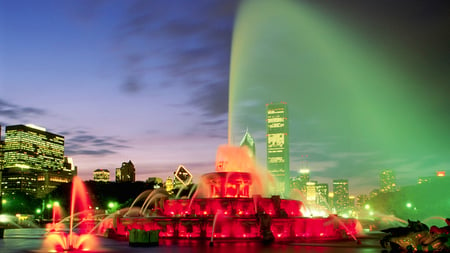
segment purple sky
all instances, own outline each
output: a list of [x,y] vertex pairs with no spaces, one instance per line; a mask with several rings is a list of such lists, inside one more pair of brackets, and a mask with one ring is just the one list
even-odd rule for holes
[[[0,1],[0,126],[31,123],[44,127],[49,131],[65,136],[66,155],[73,157],[83,180],[91,179],[93,170],[101,168],[113,171],[124,161],[132,160],[137,169],[137,180],[144,180],[152,175],[167,178],[182,163],[197,176],[213,170],[217,146],[227,142],[228,81],[233,25],[239,2],[234,0],[212,1],[205,0],[175,1],[160,0],[144,1],[83,1],[12,1]],[[390,44],[390,35],[416,50],[427,49],[419,54],[410,55],[410,61],[416,63],[419,68],[426,63],[431,75],[444,72],[449,66],[449,31],[448,4],[440,3],[424,8],[425,4],[401,6],[403,2],[392,6],[389,1],[378,4],[356,2],[343,5],[321,2],[315,4],[318,10],[323,9],[339,17],[338,22],[360,26],[362,33],[379,32]],[[448,92],[448,75],[442,75],[445,85],[437,84],[440,93]],[[295,171],[299,166],[298,158],[292,165]],[[438,164],[450,164],[448,157]],[[449,102],[442,102],[443,107],[450,106]],[[450,112],[444,108],[444,117]],[[434,167],[422,176],[428,176]],[[339,176],[330,172],[330,178]],[[420,35],[426,33],[428,38]]]

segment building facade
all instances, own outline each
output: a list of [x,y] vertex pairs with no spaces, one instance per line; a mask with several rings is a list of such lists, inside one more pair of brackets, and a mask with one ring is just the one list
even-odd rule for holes
[[384,193],[388,192],[392,192],[397,191],[396,178],[395,174],[392,170],[388,169],[381,171],[379,179],[380,185],[380,192]]
[[285,197],[290,193],[290,172],[289,141],[288,115],[287,104],[283,102],[279,103],[275,103],[267,104],[266,109],[267,133],[267,168],[275,180],[275,184],[269,186],[269,191],[271,194],[275,194]]
[[310,170],[308,169],[300,169],[299,172],[299,186],[300,191],[304,194],[306,194],[306,188],[307,182],[311,181],[310,180]]
[[7,126],[5,132],[5,143],[3,149],[3,169],[2,186],[4,194],[13,194],[16,192],[23,192],[41,198],[53,190],[62,183],[66,183],[71,182],[73,176],[77,173],[76,168],[70,160],[64,157],[64,137],[60,135],[48,132],[43,128],[32,125],[16,125],[12,126]]
[[247,130],[245,134],[240,143],[240,146],[243,147],[247,147],[249,156],[250,157],[254,159],[256,155],[256,153],[255,142],[253,138]]
[[134,164],[133,164],[130,159],[128,162],[123,162],[120,168],[116,168],[116,182],[135,182],[135,176],[136,172]]
[[346,211],[349,207],[349,191],[348,180],[346,179],[335,179],[337,180],[333,180],[333,205],[335,209],[337,214],[339,214]]
[[329,194],[329,189],[328,184],[324,183],[320,183],[316,185],[317,197],[317,204],[328,209],[330,208],[328,196]]
[[110,171],[106,169],[96,169],[93,173],[93,180],[96,182],[109,182],[110,180]]

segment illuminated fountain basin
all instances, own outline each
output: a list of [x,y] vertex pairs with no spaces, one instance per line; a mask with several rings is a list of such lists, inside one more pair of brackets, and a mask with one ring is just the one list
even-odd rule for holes
[[[247,164],[248,160],[242,160],[238,163],[229,161],[221,162],[220,171],[203,175],[199,186],[192,199],[168,199],[168,194],[160,189],[143,193],[138,198],[146,200],[140,209],[133,206],[129,209],[121,211],[114,217],[105,221],[99,232],[109,236],[127,238],[131,229],[148,230],[159,230],[159,236],[163,238],[182,239],[207,239],[211,238],[224,239],[263,239],[264,226],[269,226],[274,241],[288,241],[317,239],[322,240],[356,239],[357,235],[361,232],[361,226],[357,219],[346,219],[332,215],[328,217],[303,217],[303,211],[305,207],[301,201],[288,199],[282,199],[278,196],[262,197],[259,187],[254,187],[253,181],[260,182],[260,176],[255,173],[237,171],[223,171],[223,164],[233,164],[233,166]],[[247,153],[246,149],[225,147],[232,150],[233,157],[245,157],[240,155],[235,156],[236,152]],[[224,155],[224,148],[219,148],[218,154]]]
[[[47,226],[48,232],[42,246],[42,250],[48,252],[84,251],[88,251],[93,250],[98,251],[100,245],[95,235],[91,233],[95,225],[93,221],[93,214],[90,207],[91,207],[90,199],[86,189],[81,179],[75,176],[72,181],[71,203],[70,210],[70,216],[58,222],[54,221],[51,225]],[[69,230],[64,230],[65,226],[61,224],[65,221],[69,221]],[[54,205],[54,215],[56,209]],[[76,226],[77,234],[74,230]],[[78,222],[74,225],[74,221]],[[53,218],[55,219],[55,214]]]

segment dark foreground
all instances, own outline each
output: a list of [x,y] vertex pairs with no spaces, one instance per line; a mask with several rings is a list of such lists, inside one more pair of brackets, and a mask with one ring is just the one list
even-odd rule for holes
[[[275,243],[269,246],[263,245],[259,242],[254,241],[250,242],[236,241],[214,241],[214,246],[210,248],[209,241],[184,241],[160,240],[159,246],[145,247],[130,247],[127,241],[118,241],[101,237],[97,237],[100,242],[100,248],[90,252],[134,252],[132,253],[147,252],[157,253],[180,252],[186,253],[195,252],[236,253],[243,252],[247,253],[254,252],[275,252],[279,253],[302,252],[334,253],[339,252],[362,252],[366,253],[377,252],[382,252],[383,250],[380,246],[379,241],[383,234],[377,233],[370,233],[360,238],[361,243],[359,244],[352,240],[347,241],[319,242],[285,243]],[[0,241],[0,253],[29,252],[46,252],[41,249],[42,243],[45,237],[45,229],[6,229],[4,239]]]

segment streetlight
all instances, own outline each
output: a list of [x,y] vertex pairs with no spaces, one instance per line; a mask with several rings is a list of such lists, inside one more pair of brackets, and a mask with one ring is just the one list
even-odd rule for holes
[[111,212],[111,213],[116,211],[116,210],[118,207],[118,203],[114,201],[109,201],[107,205],[109,210],[107,210]]

